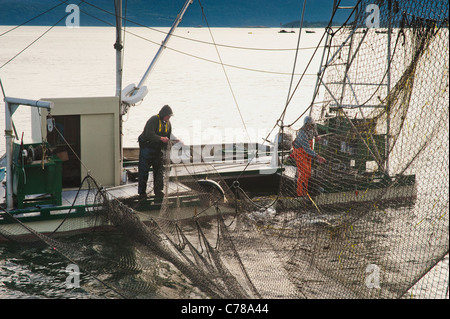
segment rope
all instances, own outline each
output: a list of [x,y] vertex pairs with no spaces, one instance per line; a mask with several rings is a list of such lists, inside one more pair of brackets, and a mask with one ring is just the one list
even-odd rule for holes
[[6,98],[5,90],[4,89],[3,82],[1,81],[1,77],[0,79],[0,85],[2,92],[4,98]]
[[304,0],[303,5],[301,19],[299,33],[296,51],[294,60],[292,74],[290,82],[286,104],[288,104],[290,93],[292,88],[293,80],[295,72],[299,50],[300,45],[301,33],[303,25],[304,13],[306,4],[306,0]]
[[[265,70],[248,68],[229,64],[223,64],[221,65],[228,67],[247,71],[278,75],[287,75],[291,76],[291,73]],[[210,63],[215,64],[222,64],[219,62],[215,61],[191,54],[166,46],[165,48],[177,53]],[[217,44],[217,46],[239,49],[255,50],[268,51],[284,51],[289,50],[291,51],[296,49],[275,49],[253,48],[236,47],[225,45]],[[160,46],[160,42],[154,41],[127,30],[124,29],[124,32],[132,35],[138,38],[151,43],[155,45]],[[101,19],[81,9],[79,10],[89,16],[107,25],[114,26],[114,24]],[[137,23],[123,17],[123,21],[127,21],[149,29],[155,31],[164,33],[163,31],[157,30],[147,26]],[[180,38],[206,44],[212,45],[212,43],[197,40],[178,36]],[[304,73],[305,76],[317,76],[314,74],[308,74]],[[114,14],[102,9],[97,7],[98,9],[107,12],[105,13]],[[91,5],[96,8],[96,6],[84,1],[84,3]],[[306,49],[312,49],[316,47],[314,47],[303,48]],[[176,37],[175,33],[173,36]]]
[[[190,38],[179,35],[173,34],[173,37],[177,37],[177,38],[185,40],[204,44],[217,46],[220,47],[236,49],[245,50],[268,51],[297,51],[299,48],[275,48],[271,49],[267,48],[261,48],[247,47],[228,45],[211,42],[195,39]],[[127,18],[123,18],[123,20],[132,23],[136,25],[156,32],[161,33],[166,35],[167,32],[145,25]],[[82,1],[86,4],[106,13],[114,16],[114,13],[102,8],[95,5],[87,1]],[[315,49],[315,47],[306,47],[299,50],[308,50]],[[107,24],[109,23],[100,19],[96,19]],[[159,43],[154,43],[159,45]],[[89,13],[83,12],[87,14]],[[58,0],[61,1],[63,0]]]
[[[325,29],[324,33],[323,33],[319,42],[311,56],[311,57],[306,66],[294,90],[294,91],[288,99],[284,108],[280,116],[275,124],[267,135],[266,140],[267,140],[270,135],[273,131],[278,125],[279,121],[281,121],[284,117],[288,107],[291,101],[303,78],[306,74],[306,70],[308,69],[322,42],[323,41],[328,29],[332,28],[331,27],[332,20],[336,12],[336,9],[333,10],[332,16],[328,25]],[[290,127],[298,121],[306,112],[311,106],[309,106],[294,122],[287,126]],[[314,94],[313,101],[315,97],[315,95]]]
[[[66,13],[65,15],[49,28],[39,36],[23,49],[20,51],[10,59],[0,66],[0,70],[1,69],[12,61],[38,41],[45,35],[49,32],[58,24],[71,13]],[[83,1],[83,0],[79,2],[78,5],[82,3]]]
[[[223,63],[221,56],[217,47],[216,45],[215,48],[217,54],[220,61],[220,65],[221,65],[229,87],[234,101],[241,119],[241,120],[246,132],[249,139],[250,141],[250,136],[248,132],[247,128],[240,109],[229,78]],[[208,30],[211,36],[212,40],[215,46],[215,41],[209,24],[206,17],[204,10],[204,8],[200,0],[198,0],[199,4],[201,8],[203,18],[205,19],[205,23],[207,24]]]
[[99,189],[96,182],[92,176],[88,175],[86,176],[85,176],[78,190],[71,206],[64,218],[58,226],[48,235],[49,237],[55,234],[65,222],[74,209],[75,205],[75,204],[82,189],[84,183],[89,179],[91,179],[97,187]]
[[[267,140],[270,135],[278,125],[283,133],[283,127],[284,129],[283,120],[286,113],[288,107],[306,72],[314,57],[317,52],[320,45],[324,38],[326,33],[331,29],[332,22],[335,15],[338,7],[340,3],[340,0],[333,10],[332,16],[327,27],[314,51],[303,73],[290,97],[288,97],[285,107],[282,113],[276,123],[272,129],[268,134],[265,140]],[[311,105],[292,123],[285,127],[290,127],[296,123],[312,106],[313,104],[312,102]],[[358,2],[355,6],[345,22],[344,25],[347,23],[355,11],[361,0],[358,0]],[[272,206],[278,200],[280,195],[280,191],[279,191],[277,197],[272,204],[271,204],[265,208]],[[306,0],[304,0],[302,14],[302,20],[303,22],[303,16],[305,9],[306,4]],[[309,194],[310,199],[319,212],[321,211],[319,209],[312,200]],[[299,34],[297,46],[298,48],[300,44],[300,36]],[[294,68],[291,76],[293,77],[295,70],[295,62],[294,64]],[[302,21],[300,26],[300,33],[301,35],[302,25]],[[317,89],[312,100],[314,100],[317,93]],[[321,73],[321,78],[323,78],[324,72]],[[341,26],[336,32],[340,30],[344,26]],[[243,172],[248,167],[248,163],[247,165]],[[259,205],[254,204],[255,206],[260,207]],[[242,175],[242,171],[238,178]],[[281,182],[280,184],[280,189],[281,191]],[[291,86],[292,84],[292,78],[291,79]],[[291,88],[288,92],[290,93]],[[281,163],[282,168],[283,163]],[[297,54],[296,57],[297,60]]]
[[[9,212],[5,210],[0,206],[0,208],[3,212],[4,216],[6,216],[21,226],[25,229],[31,234],[37,237],[38,239],[46,244],[70,262],[70,263],[79,265],[78,263],[68,256],[57,247],[59,243],[44,235],[36,231],[25,224],[14,216]],[[99,282],[122,298],[127,298],[125,296],[95,275],[91,272],[84,269],[86,273]]]
[[0,34],[0,37],[7,34],[7,33],[11,32],[20,27],[36,19],[45,14],[62,5],[68,2],[70,0],[66,0],[64,1],[60,0],[61,2],[61,3],[56,5],[45,11],[22,23]]

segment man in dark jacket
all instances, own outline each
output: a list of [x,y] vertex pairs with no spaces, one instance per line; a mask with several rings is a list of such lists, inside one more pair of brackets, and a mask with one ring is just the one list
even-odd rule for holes
[[147,122],[142,133],[138,139],[140,148],[138,172],[138,192],[141,197],[145,197],[150,166],[153,168],[154,189],[155,197],[161,198],[164,197],[163,188],[164,167],[163,166],[163,150],[167,149],[167,146],[171,137],[172,128],[171,127],[170,118],[173,114],[172,109],[167,104],[161,108],[158,114],[151,117]]

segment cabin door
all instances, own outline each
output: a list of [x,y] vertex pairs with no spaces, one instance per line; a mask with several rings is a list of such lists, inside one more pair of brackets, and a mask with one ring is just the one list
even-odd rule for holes
[[80,115],[62,115],[60,116],[53,116],[55,123],[55,129],[51,132],[47,132],[47,140],[52,148],[56,148],[56,152],[61,159],[63,159],[62,172],[62,188],[79,187],[81,183],[81,164],[79,158],[81,158],[80,149]]

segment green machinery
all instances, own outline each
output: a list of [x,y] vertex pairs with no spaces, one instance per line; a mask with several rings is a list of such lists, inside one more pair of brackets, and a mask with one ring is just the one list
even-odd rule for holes
[[14,200],[17,208],[22,208],[32,206],[50,204],[57,205],[61,205],[62,181],[62,162],[56,155],[46,156],[46,149],[47,145],[39,143],[35,144],[23,144],[13,143],[13,168],[13,190]]

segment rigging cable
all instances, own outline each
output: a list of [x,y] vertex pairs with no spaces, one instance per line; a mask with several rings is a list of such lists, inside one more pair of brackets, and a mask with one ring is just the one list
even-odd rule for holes
[[[323,34],[306,67],[293,92],[289,98],[282,113],[276,123],[272,129],[268,134],[265,140],[267,140],[270,135],[277,126],[281,126],[280,127],[282,134],[284,129],[283,119],[287,110],[287,108],[290,103],[304,76],[306,71],[311,63],[318,49],[320,44],[323,40],[327,32],[331,29],[331,25],[336,12],[340,2],[339,0],[338,4],[334,7],[331,18]],[[358,0],[358,2],[353,9],[346,20],[343,25],[346,25],[350,18],[352,16],[361,0]],[[310,109],[313,103],[292,123],[285,127],[290,127],[294,124],[305,114],[308,109]],[[280,197],[280,192],[278,192],[277,198],[273,201],[274,202],[266,207],[272,206]],[[317,90],[315,90],[313,102],[317,93]],[[321,72],[320,76],[323,78],[324,72]],[[341,26],[337,29],[339,30],[344,26]],[[248,167],[248,163],[247,165],[243,172]],[[243,171],[238,178],[242,175]],[[300,29],[303,27],[300,25]],[[282,161],[280,165],[283,165]],[[306,0],[305,0],[304,5],[305,5]],[[281,183],[280,188],[281,190]]]
[[2,92],[4,98],[6,98],[6,96],[3,84],[1,80],[1,77],[0,80],[0,85]]
[[[175,35],[174,33],[173,37],[176,37],[185,40],[199,43],[228,48],[246,50],[269,51],[291,51],[298,50],[298,48],[275,48],[271,49],[267,48],[258,48],[237,46],[215,43],[181,36],[182,35]],[[167,35],[167,32],[151,27],[129,19],[125,17],[123,20],[144,28],[160,33]],[[106,13],[114,16],[114,13],[102,8],[87,1],[82,1],[90,6]],[[89,14],[83,11],[82,12],[87,14],[97,19],[102,22],[109,24],[109,23],[104,21]],[[306,47],[299,50],[315,49],[315,47]],[[61,1],[63,0],[58,0]]]
[[[301,20],[300,24],[299,33],[294,61],[293,68],[291,75],[291,79],[286,103],[286,108],[289,103],[290,99],[289,98],[292,87],[293,81],[295,74],[295,69],[297,62],[300,45],[301,36],[303,25],[304,14],[306,5],[306,0],[304,0],[302,9]],[[254,201],[250,199],[244,191],[239,186],[235,187],[242,192],[247,199],[254,205],[259,208],[268,208],[274,205],[278,200],[280,196],[281,192],[281,183],[280,183],[278,192],[277,196],[271,204],[265,206],[257,205]],[[237,178],[236,178],[235,182],[238,182],[239,179],[245,171],[251,162],[252,161],[248,161],[247,165],[245,167]],[[285,112],[283,112],[280,118],[276,123],[283,123]],[[283,124],[281,127],[281,136],[284,137],[283,130]],[[275,126],[266,138],[266,140],[273,130],[277,126]],[[283,165],[281,161],[281,169]],[[307,68],[306,68],[304,72],[305,73]],[[312,56],[311,58],[310,62],[312,60]],[[319,43],[320,46],[320,43],[322,40]]]
[[[184,37],[177,35],[173,35],[182,39],[222,47],[246,50],[273,51],[309,50],[316,47],[311,47],[292,49],[278,49],[256,48],[243,47],[220,44],[215,43],[215,44],[208,42]],[[247,68],[228,64],[224,64],[225,66],[253,72],[258,72],[270,74],[287,75],[291,75],[291,73],[280,72]],[[61,3],[39,15],[7,31],[0,35],[1,36],[33,20],[42,15],[67,2],[69,0],[59,0]],[[182,54],[211,63],[220,64],[220,62],[214,61],[190,54],[168,47],[166,47],[178,53]],[[159,43],[138,35],[124,28],[124,34],[129,33],[141,39],[159,46]],[[157,32],[164,33],[163,31],[152,28],[131,20],[125,17],[124,16],[123,20],[146,28]],[[94,16],[86,11],[80,9],[81,12],[107,25],[115,26],[111,23]],[[0,67],[0,69],[13,60],[31,46],[35,42],[33,42]],[[79,1],[81,2],[78,4],[85,3],[106,13],[113,15],[113,13],[94,5],[86,1]],[[56,23],[53,27],[66,17],[65,15],[63,18]],[[315,76],[315,74],[303,74],[310,76]],[[43,37],[49,30],[40,36]],[[40,37],[39,38],[34,41],[37,41]]]
[[[345,25],[346,26],[351,17],[361,3],[361,0],[357,0],[359,1],[357,2],[348,16],[345,22],[335,31],[330,35],[333,37],[335,33],[342,29]],[[328,31],[329,30],[331,30],[332,24],[333,19],[337,11],[338,6],[339,8],[340,0],[337,5],[335,7],[333,11],[332,16],[319,43],[321,43],[323,39],[323,38]],[[318,86],[317,86],[314,92],[314,93],[311,104],[310,105],[296,120],[289,125],[287,126],[289,127],[293,126],[306,112],[308,110],[311,108],[318,93]],[[289,101],[291,101],[295,92],[298,88],[303,78],[303,75],[298,82],[296,87]],[[316,53],[317,52],[317,48],[316,48],[305,70],[308,68],[312,60],[312,58]],[[320,75],[320,79],[319,84],[322,80],[324,75],[324,70],[321,70]],[[286,111],[288,105],[287,104],[283,113]],[[327,47],[326,43],[324,47]]]
[[[289,98],[291,91],[294,77],[295,73],[295,70],[297,62],[300,44],[302,29],[303,25],[304,13],[306,4],[306,0],[304,0],[303,5],[302,11],[301,18],[299,33],[297,45],[296,50],[293,67],[290,83],[288,93],[286,104],[286,106],[289,102]],[[285,112],[284,114],[283,112],[283,120],[284,118]]]
[[51,8],[41,13],[26,21],[0,34],[0,37],[30,22],[47,13],[64,4],[68,2],[70,0],[60,0],[61,2],[62,3],[58,4]]
[[[306,4],[306,0],[304,0],[303,4],[301,21],[300,26],[299,35],[297,45],[297,49],[292,73],[291,74],[291,81],[289,89],[289,92],[286,104],[282,114],[272,129],[267,136],[265,140],[267,140],[269,136],[273,131],[274,128],[281,123],[283,123],[283,120],[287,107],[291,100],[298,86],[306,72],[309,66],[323,39],[324,35],[322,37],[315,49],[315,50],[308,63],[304,71],[300,80],[295,89],[293,94],[289,96],[291,90],[294,74],[295,76],[295,67],[297,60],[298,55],[298,51],[300,44],[301,33],[303,24],[304,13]],[[279,191],[276,198],[268,205],[263,206],[255,204],[247,195],[246,197],[251,203],[257,207],[262,208],[268,208],[274,205],[278,200],[280,196],[280,191]],[[251,161],[249,161],[245,167],[235,181],[238,183],[238,181],[249,165]],[[234,186],[239,190],[246,195],[244,191],[238,186]],[[281,131],[283,136],[284,125],[281,124]],[[335,11],[332,15],[334,16]],[[281,183],[280,188],[281,190]]]
[[[39,36],[23,49],[20,51],[10,59],[0,66],[0,70],[1,69],[12,61],[38,41],[45,35],[49,32],[58,24],[65,18],[70,14],[70,13],[71,12],[67,13],[60,19],[44,32]],[[84,1],[82,0],[78,3],[78,5],[82,3]]]
[[[264,140],[266,141],[272,133],[274,129],[278,126],[280,122],[284,117],[288,107],[293,97],[301,82],[306,71],[309,67],[320,46],[320,42],[321,44],[327,32],[331,27],[331,24],[335,14],[336,14],[336,9],[334,8],[331,18],[321,37],[321,38],[317,45],[308,62],[306,67],[293,92],[287,102],[279,118],[274,125],[271,130],[267,135],[267,136]],[[286,127],[290,127],[302,117],[311,106],[309,106],[294,122]],[[322,75],[323,77],[323,73],[322,71]]]
[[[247,71],[265,73],[269,74],[282,75],[291,75],[291,73],[272,71],[248,68],[229,64],[222,64],[227,67],[239,69]],[[200,60],[210,63],[215,64],[220,64],[220,62],[215,61],[191,54],[166,46],[165,48],[174,52]],[[151,43],[158,46],[162,45],[160,43],[139,35],[128,30],[123,31],[143,40]],[[80,11],[89,16],[107,25],[114,26],[114,24],[106,21],[95,16],[81,9]],[[316,76],[316,74],[303,74],[309,76]],[[127,19],[123,19],[133,23],[135,23]],[[217,46],[221,46],[219,43]],[[293,50],[292,48],[287,50]],[[184,39],[189,39],[188,37]],[[307,49],[312,49],[311,47]],[[264,48],[260,50],[265,50]],[[196,40],[190,39],[194,41]],[[207,43],[210,44],[212,43]]]
[[[251,140],[244,120],[235,95],[229,78],[224,65],[219,51],[217,47],[216,45],[215,48],[217,54],[220,61],[220,65],[221,65],[229,87],[234,101],[241,119],[243,125],[249,139],[249,141]],[[215,40],[208,22],[204,11],[204,8],[200,0],[198,0],[198,2],[201,8],[203,18],[205,19],[205,23],[206,23],[212,40],[215,45]]]

